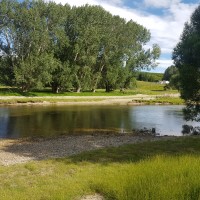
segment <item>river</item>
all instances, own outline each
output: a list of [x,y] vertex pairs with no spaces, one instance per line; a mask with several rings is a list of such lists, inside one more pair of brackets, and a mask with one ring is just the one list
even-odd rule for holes
[[156,128],[156,132],[162,135],[172,135],[181,136],[182,126],[184,124],[196,126],[200,124],[193,122],[184,122],[182,110],[183,106],[165,106],[167,105],[159,106],[110,106],[61,106],[53,105],[49,106],[42,105],[44,106],[6,106],[0,107],[0,138],[11,138],[34,137],[42,136],[47,137],[70,134],[82,134],[108,132],[111,131],[122,133],[127,131],[129,132],[134,129],[143,129],[144,127],[148,129]]

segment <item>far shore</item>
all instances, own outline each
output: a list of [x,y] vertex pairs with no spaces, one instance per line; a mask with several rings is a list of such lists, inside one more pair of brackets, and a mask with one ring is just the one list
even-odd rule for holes
[[135,94],[137,95],[123,96],[86,96],[88,97],[82,96],[61,96],[63,97],[57,96],[30,97],[16,96],[0,96],[0,105],[49,105],[53,104],[64,105],[143,105],[147,104],[156,105],[175,105],[184,104],[182,99],[181,101],[179,94],[171,94],[157,95],[153,95]]

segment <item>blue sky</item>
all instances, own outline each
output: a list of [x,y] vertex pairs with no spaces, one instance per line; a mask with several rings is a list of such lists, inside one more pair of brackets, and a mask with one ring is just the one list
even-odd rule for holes
[[189,20],[192,13],[199,4],[200,0],[53,0],[53,1],[64,4],[67,3],[73,6],[79,6],[87,4],[96,5],[100,5],[106,10],[110,12],[115,15],[118,15],[128,20],[132,19],[133,20],[150,30],[152,38],[151,39],[147,46],[151,46],[152,44],[157,43],[161,48],[161,55],[157,62],[158,62],[158,65],[154,72],[164,72],[167,67],[173,64],[171,57],[173,49],[179,40],[179,38],[183,30],[184,23]]

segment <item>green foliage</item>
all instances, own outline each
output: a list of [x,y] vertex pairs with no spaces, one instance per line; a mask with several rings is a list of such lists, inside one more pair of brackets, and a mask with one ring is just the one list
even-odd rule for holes
[[42,55],[36,57],[31,55],[25,60],[21,61],[18,65],[19,66],[15,66],[14,71],[16,84],[21,88],[23,92],[29,91],[29,90],[34,88],[38,89],[42,89],[43,88],[45,84],[50,83],[52,79],[52,71],[53,71],[56,64],[54,58],[49,54],[40,54]]
[[186,114],[186,119],[190,119],[200,121],[200,103],[199,105],[200,99],[200,58],[199,54],[200,48],[200,23],[199,25],[200,17],[200,6],[198,6],[192,15],[190,22],[186,23],[181,37],[180,41],[174,49],[173,56],[174,61],[179,71],[180,77],[180,89],[182,98],[186,101],[187,107],[185,114]]
[[180,87],[180,80],[178,68],[172,65],[173,66],[168,67],[165,71],[163,76],[163,80],[165,80],[169,81],[169,85],[168,83],[165,87],[167,89],[179,89]]
[[178,69],[174,66],[173,65],[169,67],[165,70],[163,77],[163,81],[164,80],[170,81],[171,77],[174,75],[178,73]]
[[162,73],[158,73],[144,72],[138,72],[136,76],[137,78],[137,80],[142,81],[154,82],[158,82],[162,80],[163,79],[163,75]]
[[43,87],[47,85],[52,87],[52,91],[56,93],[60,91],[72,89],[77,91],[86,90],[95,90],[100,83],[108,92],[118,88],[126,88],[130,86],[134,76],[134,71],[141,69],[146,69],[156,66],[155,60],[160,56],[160,49],[158,45],[154,44],[151,48],[146,50],[144,46],[150,39],[150,32],[142,26],[132,21],[127,22],[118,16],[114,16],[99,6],[91,6],[87,5],[79,7],[73,7],[71,8],[67,5],[55,4],[54,2],[36,1],[1,0],[0,5],[0,49],[1,53],[0,68],[0,81],[6,85],[16,85],[24,91]]

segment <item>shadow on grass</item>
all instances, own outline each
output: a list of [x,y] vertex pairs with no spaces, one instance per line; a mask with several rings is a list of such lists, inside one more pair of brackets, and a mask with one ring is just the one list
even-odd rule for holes
[[18,88],[14,88],[14,87],[12,88],[6,87],[4,88],[0,88],[0,97],[1,95],[5,96],[3,95],[8,96],[22,96],[26,97],[37,96],[33,93],[29,92],[23,92]]
[[163,155],[179,156],[187,154],[200,155],[200,137],[195,138],[191,138],[187,137],[189,138],[179,138],[174,140],[158,141],[150,142],[146,142],[135,144],[124,145],[120,147],[108,148],[93,151],[84,153],[70,157],[72,162],[82,162],[82,161],[102,163],[121,162],[138,162],[138,161],[153,157],[157,155],[165,154]]
[[[6,152],[12,153],[18,156],[31,157],[35,160],[41,160],[49,158],[55,158],[55,162],[73,163],[86,162],[106,164],[117,162],[118,163],[137,162],[158,155],[168,155],[179,156],[187,154],[196,155],[200,156],[200,137],[186,137],[182,138],[179,138],[160,141],[156,141],[152,142],[148,141],[135,144],[131,144],[125,145],[118,147],[109,147],[101,149],[89,151],[83,153],[79,153],[84,149],[84,146],[95,145],[88,143],[84,144],[83,142],[78,143],[79,139],[75,143],[65,140],[63,143],[63,138],[44,140],[33,142],[15,142],[3,148],[3,151]],[[73,155],[75,152],[80,154]],[[61,158],[56,158],[57,157],[63,157]]]

